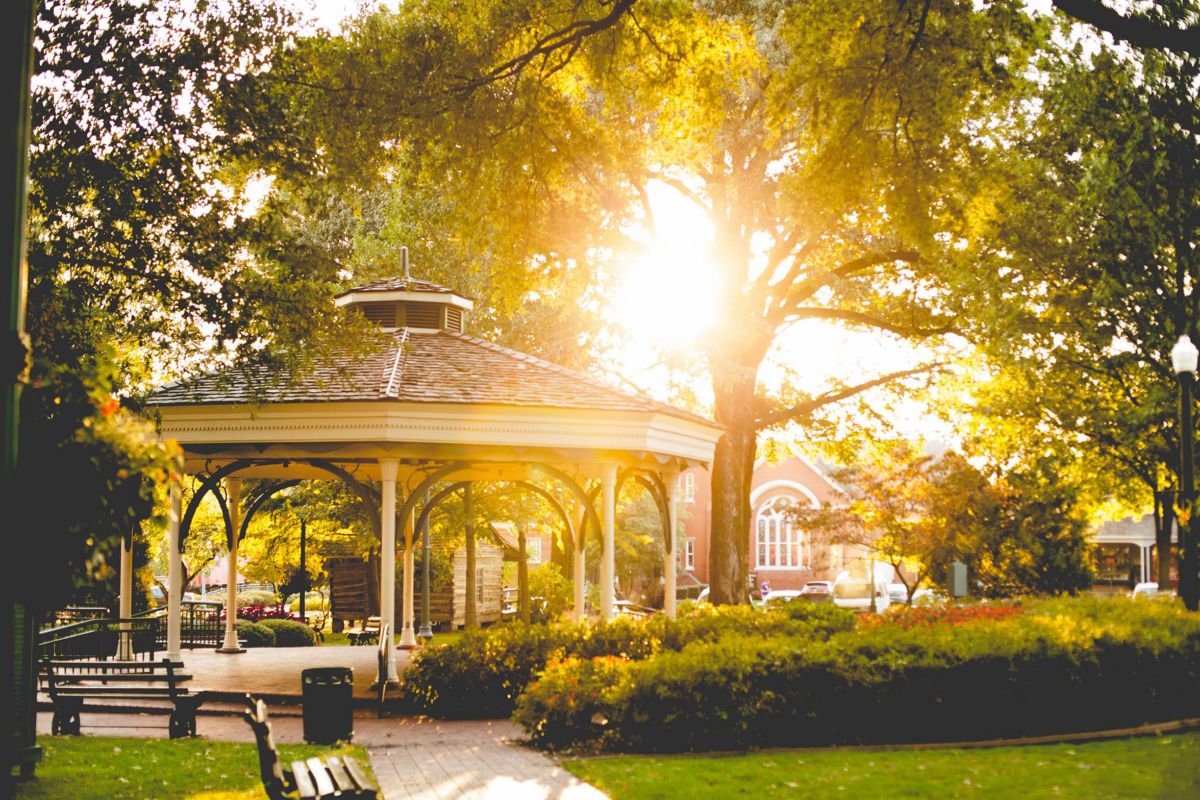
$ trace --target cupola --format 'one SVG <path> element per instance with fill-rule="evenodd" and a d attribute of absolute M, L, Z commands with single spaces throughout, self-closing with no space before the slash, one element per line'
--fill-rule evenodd
<path fill-rule="evenodd" d="M 464 331 L 464 313 L 473 309 L 473 301 L 448 287 L 427 281 L 412 278 L 409 271 L 407 246 L 402 251 L 402 276 L 378 280 L 349 289 L 336 296 L 335 301 L 338 306 L 359 310 L 368 320 L 387 330 L 406 328 L 411 331 L 426 332 L 442 330 L 459 333 Z"/>

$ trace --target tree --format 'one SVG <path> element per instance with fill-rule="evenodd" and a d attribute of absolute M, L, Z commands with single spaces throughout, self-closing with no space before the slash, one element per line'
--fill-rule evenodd
<path fill-rule="evenodd" d="M 983 444 L 1000 460 L 1013 459 L 1029 463 L 1051 455 L 1086 472 L 1099 493 L 1122 497 L 1128 506 L 1145 508 L 1178 472 L 1177 390 L 1167 354 L 1179 335 L 1197 336 L 1200 269 L 1193 244 L 1200 236 L 1200 182 L 1196 82 L 1200 72 L 1200 58 L 1160 52 L 1129 53 L 1103 49 L 1091 54 L 1080 49 L 1055 53 L 1041 64 L 1047 78 L 1039 113 L 1018 118 L 1004 148 L 996 148 L 979 170 L 994 189 L 970 256 L 977 266 L 969 291 L 975 295 L 975 343 L 988 358 L 994 378 L 970 392 Z"/>
<path fill-rule="evenodd" d="M 975 550 L 975 543 L 986 539 L 988 526 L 997 516 L 986 478 L 960 455 L 951 451 L 938 458 L 907 441 L 884 442 L 862 455 L 856 464 L 835 471 L 835 478 L 852 496 L 846 508 L 795 509 L 796 520 L 818 538 L 842 545 L 853 545 L 870 551 L 876 559 L 891 565 L 907 590 L 910 603 L 915 590 L 933 579 L 941 582 L 948 573 L 950 563 Z"/>
<path fill-rule="evenodd" d="M 548 4 L 531 14 L 523 4 L 480 2 L 471 15 L 441 14 L 441 3 L 410 4 L 356 20 L 342 43 L 324 40 L 302 53 L 314 66 L 309 81 L 322 87 L 323 142 L 352 141 L 344 156 L 404 150 L 450 195 L 467 193 L 461 227 L 490 226 L 510 232 L 517 273 L 550 276 L 577 264 L 606 273 L 617 251 L 631 248 L 623 226 L 646 216 L 646 186 L 654 180 L 674 187 L 705 210 L 715 225 L 714 253 L 724 305 L 703 346 L 718 421 L 726 428 L 714 464 L 712 595 L 716 602 L 746 601 L 749 479 L 760 429 L 809 420 L 824 407 L 887 382 L 924 373 L 920 368 L 799 393 L 785 406 L 762 393 L 757 374 L 781 331 L 803 319 L 881 328 L 898 335 L 930 335 L 949 329 L 954 310 L 939 303 L 945 220 L 957 214 L 960 188 L 952 168 L 981 126 L 995 94 L 1016 86 L 1038 30 L 1016 3 L 996 2 L 979 11 L 967 2 L 818 4 L 648 2 L 631 7 L 599 35 L 496 72 L 575 14 L 600 19 L 602 4 Z"/>
<path fill-rule="evenodd" d="M 1158 48 L 1172 50 L 1195 57 L 1200 57 L 1200 23 L 1196 22 L 1195 7 L 1190 20 L 1178 12 L 1191 6 L 1188 2 L 1156 4 L 1132 14 L 1124 14 L 1097 0 L 1054 0 L 1054 6 L 1065 13 L 1083 22 L 1088 23 L 1112 35 L 1115 39 L 1124 41 L 1139 47 Z M 1175 14 L 1167 12 L 1162 6 L 1171 6 Z"/>
<path fill-rule="evenodd" d="M 1045 462 L 1003 474 L 987 474 L 958 453 L 948 452 L 939 457 L 926 454 L 913 443 L 889 442 L 864 455 L 859 462 L 836 473 L 837 481 L 848 487 L 852 500 L 845 509 L 796 510 L 797 522 L 831 541 L 868 548 L 877 559 L 893 565 L 910 598 L 925 581 L 946 585 L 952 561 L 965 561 L 975 591 L 992 598 L 1028 594 L 1074 593 L 1091 585 L 1085 517 L 1078 492 L 1058 479 L 1057 463 Z"/>
<path fill-rule="evenodd" d="M 256 199 L 256 179 L 307 171 L 305 155 L 289 132 L 289 118 L 270 89 L 270 54 L 285 47 L 293 27 L 289 14 L 268 0 L 256 0 L 228 7 L 171 0 L 71 3 L 49 0 L 39 7 L 31 157 L 29 329 L 42 364 L 74 365 L 100 345 L 113 346 L 123 395 L 145 387 L 146 381 L 203 363 L 273 359 L 295 364 L 329 341 L 325 321 L 337 321 L 329 297 L 337 266 L 297 237 L 274 198 Z"/>

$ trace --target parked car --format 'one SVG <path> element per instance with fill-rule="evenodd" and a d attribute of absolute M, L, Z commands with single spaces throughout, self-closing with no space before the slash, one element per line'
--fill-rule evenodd
<path fill-rule="evenodd" d="M 827 602 L 832 602 L 833 588 L 833 581 L 811 581 L 806 583 L 800 591 L 800 597 L 806 601 L 822 603 Z"/>
<path fill-rule="evenodd" d="M 890 602 L 897 605 L 902 605 L 906 603 L 908 599 L 908 588 L 905 584 L 898 582 L 893 582 L 888 585 L 888 591 Z"/>
<path fill-rule="evenodd" d="M 836 606 L 859 612 L 872 610 L 872 583 L 873 587 L 875 612 L 883 612 L 889 607 L 890 603 L 887 583 L 879 580 L 873 582 L 863 578 L 851 577 L 849 573 L 844 571 L 835 579 L 833 587 L 833 601 Z"/>
<path fill-rule="evenodd" d="M 801 590 L 774 590 L 766 593 L 762 600 L 762 606 L 767 609 L 776 608 L 784 604 L 792 602 L 801 597 Z"/>

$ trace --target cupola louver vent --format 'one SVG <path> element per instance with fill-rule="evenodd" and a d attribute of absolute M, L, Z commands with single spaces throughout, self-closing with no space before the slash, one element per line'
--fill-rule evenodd
<path fill-rule="evenodd" d="M 463 313 L 461 309 L 451 306 L 446 306 L 446 329 L 454 332 L 461 333 L 463 329 Z"/>
<path fill-rule="evenodd" d="M 371 302 L 364 303 L 359 306 L 367 320 L 387 329 L 397 327 L 396 320 L 397 304 L 390 302 Z"/>
<path fill-rule="evenodd" d="M 441 329 L 441 304 L 422 302 L 409 302 L 405 304 L 406 314 L 406 326 L 411 328 L 434 329 Z"/>

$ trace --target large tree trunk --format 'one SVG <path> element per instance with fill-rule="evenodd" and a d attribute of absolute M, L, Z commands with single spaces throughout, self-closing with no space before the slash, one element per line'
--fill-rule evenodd
<path fill-rule="evenodd" d="M 717 419 L 725 428 L 725 433 L 717 443 L 712 470 L 712 499 L 709 562 L 710 600 L 716 604 L 749 603 L 749 536 L 751 527 L 749 498 L 756 452 L 755 401 L 752 382 L 740 381 L 725 393 L 718 393 L 716 405 Z"/>

